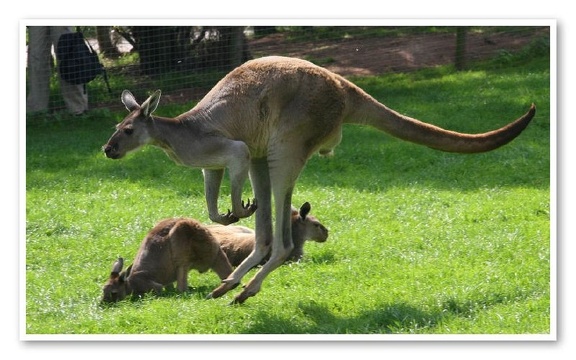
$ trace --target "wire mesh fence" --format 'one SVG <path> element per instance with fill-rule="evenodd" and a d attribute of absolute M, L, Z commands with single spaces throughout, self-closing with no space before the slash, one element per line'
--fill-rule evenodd
<path fill-rule="evenodd" d="M 434 66 L 451 66 L 458 70 L 473 69 L 478 60 L 490 60 L 494 67 L 507 66 L 507 60 L 514 56 L 550 51 L 550 29 L 546 26 L 477 26 L 473 27 L 393 26 L 382 27 L 372 26 L 71 26 L 28 26 L 27 31 L 27 113 L 64 111 L 80 114 L 95 108 L 120 106 L 119 97 L 122 90 L 129 89 L 142 98 L 155 89 L 163 90 L 165 101 L 188 102 L 200 99 L 220 79 L 233 68 L 250 59 L 271 55 L 292 56 L 312 61 L 346 77 L 368 76 L 411 71 Z M 73 84 L 63 79 L 63 69 L 64 57 L 58 50 L 63 34 L 81 32 L 90 51 L 95 52 L 103 69 L 94 79 L 83 83 Z M 79 72 L 83 66 L 77 65 Z"/>

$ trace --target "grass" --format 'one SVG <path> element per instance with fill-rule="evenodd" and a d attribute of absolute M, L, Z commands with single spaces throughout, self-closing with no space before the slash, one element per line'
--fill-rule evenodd
<path fill-rule="evenodd" d="M 307 244 L 302 262 L 283 266 L 267 278 L 260 293 L 241 306 L 226 306 L 239 289 L 219 299 L 203 300 L 219 282 L 215 273 L 190 273 L 191 290 L 181 295 L 169 290 L 163 296 L 123 302 L 111 307 L 98 306 L 101 289 L 117 256 L 121 255 L 131 261 L 143 236 L 161 218 L 189 215 L 207 223 L 201 171 L 174 165 L 160 150 L 148 147 L 117 162 L 105 158 L 100 149 L 125 114 L 100 109 L 80 118 L 29 119 L 26 132 L 26 234 L 25 245 L 26 313 L 22 331 L 27 335 L 76 334 L 389 334 L 419 335 L 434 334 L 548 334 L 552 333 L 551 298 L 550 163 L 550 103 L 548 58 L 536 57 L 528 61 L 494 68 L 492 63 L 460 74 L 445 68 L 353 80 L 385 104 L 401 112 L 458 131 L 477 132 L 499 127 L 526 111 L 532 101 L 539 106 L 535 120 L 519 138 L 497 151 L 474 155 L 446 154 L 394 139 L 375 130 L 356 126 L 345 127 L 343 141 L 333 158 L 311 158 L 300 178 L 294 194 L 295 206 L 310 200 L 313 212 L 331 231 L 326 244 Z M 185 106 L 161 106 L 157 113 L 171 117 L 183 111 Z M 229 205 L 229 187 L 225 180 L 220 209 Z M 253 227 L 253 217 L 240 223 Z M 251 194 L 247 184 L 245 198 Z"/>

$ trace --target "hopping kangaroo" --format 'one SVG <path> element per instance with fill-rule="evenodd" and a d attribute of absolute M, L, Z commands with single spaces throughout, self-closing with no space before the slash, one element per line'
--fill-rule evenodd
<path fill-rule="evenodd" d="M 266 276 L 280 265 L 292 250 L 290 218 L 292 194 L 298 177 L 307 161 L 314 153 L 329 154 L 341 141 L 343 124 L 350 123 L 368 125 L 398 138 L 442 151 L 461 153 L 476 153 L 490 151 L 508 143 L 520 134 L 530 122 L 536 111 L 534 103 L 523 116 L 499 129 L 480 134 L 467 134 L 446 130 L 403 115 L 380 103 L 360 88 L 343 77 L 306 61 L 294 58 L 271 56 L 249 61 L 230 72 L 192 109 L 174 118 L 169 118 L 153 115 L 160 100 L 160 90 L 154 93 L 140 105 L 129 91 L 123 91 L 122 100 L 130 113 L 119 125 L 103 149 L 107 157 L 117 159 L 145 144 L 158 146 L 177 162 L 187 166 L 203 168 L 206 198 L 210 219 L 223 224 L 228 224 L 255 213 L 256 246 L 254 250 L 213 293 L 223 294 L 238 285 L 245 274 L 265 257 L 271 246 L 271 256 L 231 303 L 241 303 L 258 292 Z M 232 211 L 225 214 L 219 214 L 216 202 L 225 167 L 229 169 L 231 184 Z M 257 204 L 241 202 L 242 185 L 249 176 Z M 272 226 L 272 195 L 274 199 L 275 222 Z"/>

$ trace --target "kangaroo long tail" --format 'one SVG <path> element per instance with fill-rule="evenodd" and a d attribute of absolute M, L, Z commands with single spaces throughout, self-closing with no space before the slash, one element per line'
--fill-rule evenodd
<path fill-rule="evenodd" d="M 484 133 L 474 134 L 461 133 L 441 128 L 401 114 L 378 102 L 370 96 L 357 88 L 353 96 L 352 111 L 346 122 L 369 125 L 400 139 L 427 146 L 431 148 L 447 152 L 466 153 L 478 153 L 493 150 L 506 144 L 518 136 L 527 126 L 535 115 L 536 108 L 533 103 L 529 110 L 522 116 L 516 120 L 498 129 Z"/>

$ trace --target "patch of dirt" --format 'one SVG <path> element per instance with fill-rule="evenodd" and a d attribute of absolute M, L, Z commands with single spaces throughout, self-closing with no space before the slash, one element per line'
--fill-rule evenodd
<path fill-rule="evenodd" d="M 291 56 L 313 60 L 332 71 L 344 76 L 372 76 L 390 72 L 402 72 L 440 65 L 454 64 L 456 45 L 456 34 L 437 33 L 378 38 L 329 40 L 306 43 L 290 43 L 284 39 L 285 34 L 279 33 L 249 42 L 249 48 L 255 56 L 272 55 Z M 518 31 L 496 32 L 488 34 L 469 32 L 466 37 L 466 61 L 472 61 L 492 58 L 502 51 L 514 52 L 521 49 L 540 36 L 549 35 L 549 27 Z"/>
<path fill-rule="evenodd" d="M 324 67 L 346 77 L 355 76 L 373 76 L 385 73 L 414 71 L 422 68 L 455 63 L 456 34 L 436 33 L 422 34 L 393 37 L 365 38 L 359 39 L 319 40 L 307 42 L 291 42 L 285 39 L 285 33 L 277 33 L 249 41 L 249 49 L 254 58 L 269 55 L 278 55 L 296 57 L 312 60 Z M 488 34 L 469 32 L 466 38 L 466 61 L 473 61 L 493 58 L 503 51 L 517 52 L 539 37 L 549 36 L 549 27 L 536 27 L 530 30 L 497 32 Z M 163 94 L 163 103 L 181 103 L 193 100 L 199 100 L 211 89 L 189 88 Z"/>

